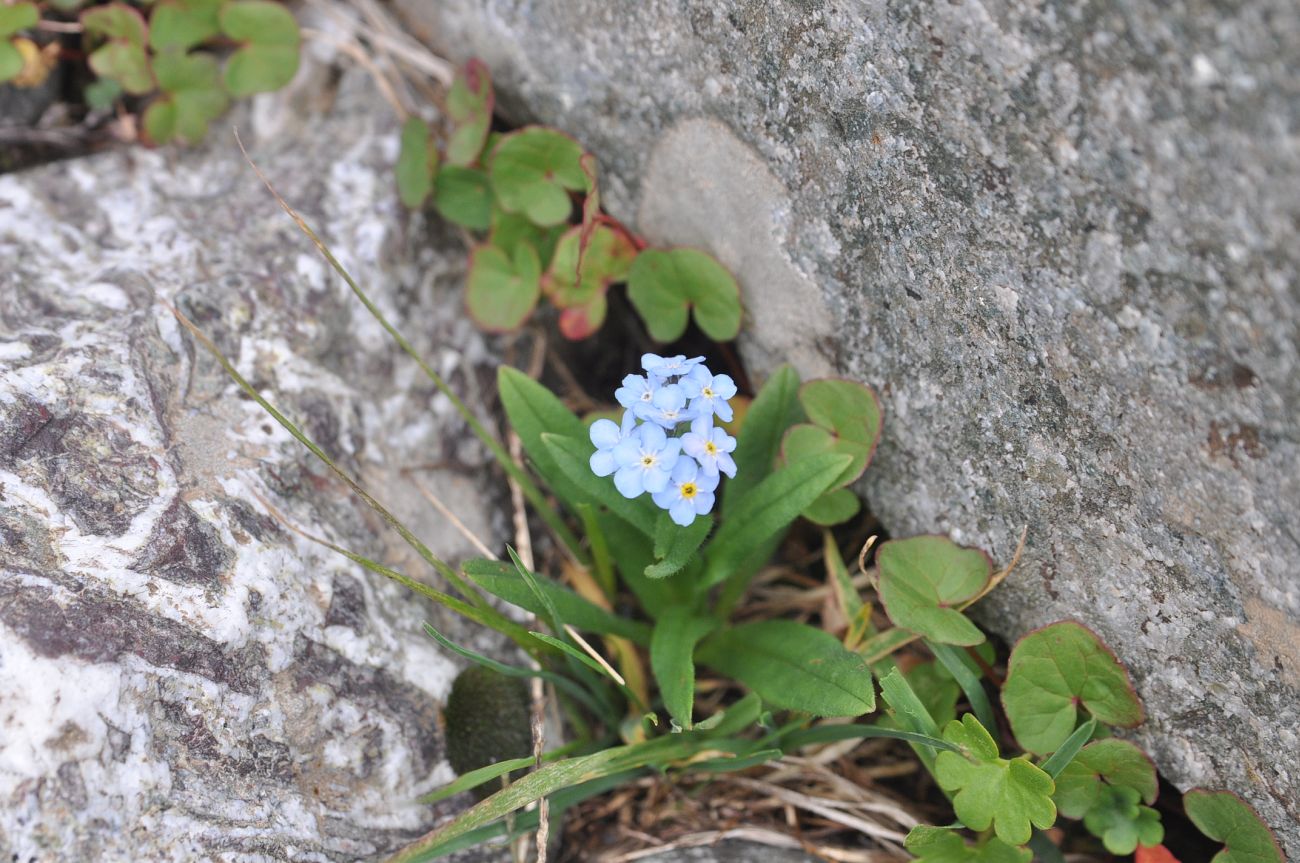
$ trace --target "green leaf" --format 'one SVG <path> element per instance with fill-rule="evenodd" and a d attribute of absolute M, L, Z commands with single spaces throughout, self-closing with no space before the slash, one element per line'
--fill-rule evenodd
<path fill-rule="evenodd" d="M 545 291 L 555 305 L 563 310 L 560 320 L 562 334 L 571 339 L 581 339 L 593 334 L 603 322 L 606 292 L 612 283 L 624 281 L 637 253 L 635 245 L 626 232 L 599 224 L 590 233 L 580 280 L 578 276 L 579 251 L 584 228 L 576 226 L 565 232 L 557 243 L 544 285 Z"/>
<path fill-rule="evenodd" d="M 698 649 L 698 660 L 746 685 L 773 706 L 806 712 L 821 716 L 856 716 L 871 712 L 875 707 L 874 685 L 870 670 L 861 657 L 849 651 L 832 635 L 808 625 L 786 620 L 772 620 L 739 625 L 711 636 Z"/>
<path fill-rule="evenodd" d="M 763 712 L 762 699 L 755 693 L 751 692 L 745 695 L 731 706 L 696 724 L 694 729 L 698 732 L 705 732 L 714 737 L 726 738 L 736 736 L 747 730 L 759 722 Z"/>
<path fill-rule="evenodd" d="M 838 488 L 827 492 L 812 503 L 801 515 L 813 523 L 824 526 L 838 525 L 847 522 L 857 515 L 861 508 L 861 501 L 854 492 L 846 488 Z"/>
<path fill-rule="evenodd" d="M 828 530 L 823 530 L 823 553 L 830 584 L 836 595 L 837 600 L 846 617 L 852 621 L 863 613 L 864 604 L 858 591 L 852 582 L 851 576 L 841 554 L 834 535 Z"/>
<path fill-rule="evenodd" d="M 849 462 L 849 456 L 827 454 L 813 457 L 788 466 L 768 476 L 738 501 L 733 511 L 729 513 L 707 549 L 705 572 L 699 585 L 703 589 L 727 579 L 747 560 L 756 547 L 762 546 L 792 523 L 805 508 L 831 485 Z"/>
<path fill-rule="evenodd" d="M 1007 679 L 1002 692 L 1002 701 L 1014 735 L 1023 748 L 1034 753 L 1054 752 L 1076 727 L 1079 705 L 1100 721 L 1113 726 L 1134 727 L 1144 720 L 1143 710 L 1125 670 L 1111 651 L 1086 627 L 1071 621 L 1060 621 L 1028 634 L 1017 643 L 1010 656 Z"/>
<path fill-rule="evenodd" d="M 448 164 L 460 167 L 467 167 L 475 164 L 479 159 L 488 136 L 494 104 L 494 95 L 488 66 L 478 59 L 471 59 L 457 74 L 447 95 L 447 111 L 455 127 L 448 139 L 446 155 Z"/>
<path fill-rule="evenodd" d="M 587 179 L 580 162 L 583 152 L 581 146 L 573 139 L 555 130 L 541 127 L 529 127 L 502 137 L 490 157 L 489 174 L 494 192 L 504 211 L 526 215 L 533 223 L 544 227 L 563 223 L 568 219 L 572 209 L 569 191 L 586 191 Z"/>
<path fill-rule="evenodd" d="M 6 37 L 11 36 L 20 31 L 35 27 L 39 20 L 39 12 L 37 6 L 30 2 L 19 2 L 11 5 L 0 5 L 0 37 Z"/>
<path fill-rule="evenodd" d="M 881 680 L 882 697 L 892 710 L 897 722 L 904 728 L 932 737 L 939 736 L 939 726 L 910 685 L 903 673 L 896 668 L 885 675 Z"/>
<path fill-rule="evenodd" d="M 1094 835 L 1101 839 L 1107 850 L 1113 854 L 1124 855 L 1132 854 L 1139 844 L 1150 846 L 1160 844 L 1164 837 L 1164 830 L 1157 812 L 1149 807 L 1139 805 L 1140 794 L 1135 790 L 1127 787 L 1106 785 L 1101 787 L 1097 800 L 1084 817 L 1084 826 Z"/>
<path fill-rule="evenodd" d="M 1214 857 L 1211 863 L 1282 863 L 1285 859 L 1273 833 L 1248 804 L 1232 792 L 1194 789 L 1185 795 L 1183 801 L 1186 814 L 1201 832 L 1210 838 L 1225 844 L 1225 848 Z"/>
<path fill-rule="evenodd" d="M 222 33 L 242 45 L 228 60 L 224 76 L 226 86 L 231 95 L 238 97 L 277 90 L 292 81 L 299 67 L 301 35 L 294 17 L 283 5 L 267 0 L 231 0 L 222 6 L 219 17 Z"/>
<path fill-rule="evenodd" d="M 451 822 L 422 837 L 389 859 L 388 863 L 411 863 L 428 859 L 440 848 L 472 830 L 490 823 L 558 791 L 604 777 L 651 765 L 666 765 L 708 750 L 732 750 L 741 755 L 751 744 L 721 740 L 705 735 L 685 733 L 671 735 L 640 743 L 612 748 L 596 754 L 557 761 L 523 777 L 515 783 L 469 809 Z"/>
<path fill-rule="evenodd" d="M 122 86 L 112 79 L 99 78 L 86 85 L 83 93 L 84 99 L 89 107 L 96 110 L 109 110 L 123 94 Z"/>
<path fill-rule="evenodd" d="M 535 309 L 540 293 L 540 264 L 534 249 L 526 245 L 518 245 L 512 259 L 503 251 L 491 245 L 478 245 L 471 254 L 466 297 L 467 308 L 471 317 L 479 327 L 490 332 L 507 332 L 517 329 Z"/>
<path fill-rule="evenodd" d="M 10 40 L 0 38 L 0 85 L 18 76 L 23 71 L 25 64 L 23 56 Z"/>
<path fill-rule="evenodd" d="M 542 440 L 555 464 L 570 482 L 581 491 L 585 499 L 601 504 L 628 523 L 648 531 L 653 530 L 657 512 L 646 495 L 632 500 L 625 498 L 617 490 L 611 478 L 596 477 L 590 470 L 589 459 L 595 447 L 587 440 L 571 438 L 553 434 L 543 434 Z"/>
<path fill-rule="evenodd" d="M 1056 791 L 1054 798 L 1062 815 L 1075 819 L 1082 818 L 1096 803 L 1104 783 L 1134 789 L 1148 805 L 1155 801 L 1158 789 L 1156 771 L 1149 757 L 1136 746 L 1128 741 L 1110 738 L 1089 743 L 1062 769 L 1056 779 Z"/>
<path fill-rule="evenodd" d="M 650 628 L 644 623 L 617 616 L 590 602 L 569 589 L 539 575 L 533 574 L 540 588 L 561 619 L 581 631 L 623 637 L 643 646 L 650 644 Z M 501 561 L 477 559 L 464 562 L 462 569 L 471 580 L 490 593 L 516 606 L 543 617 L 547 612 L 543 603 L 539 601 L 514 567 Z"/>
<path fill-rule="evenodd" d="M 951 677 L 960 686 L 977 718 L 987 728 L 996 727 L 996 721 L 991 703 L 984 688 L 980 673 L 972 667 L 973 663 L 962 653 L 950 646 L 927 641 L 928 647 Z M 1080 744 L 1087 740 L 1086 736 Z"/>
<path fill-rule="evenodd" d="M 182 54 L 176 51 L 166 51 L 155 55 L 152 66 L 163 94 L 146 109 L 143 119 L 145 131 L 154 142 L 161 144 L 176 138 L 191 144 L 197 144 L 206 136 L 210 122 L 224 112 L 229 100 L 221 85 L 218 64 L 208 54 Z"/>
<path fill-rule="evenodd" d="M 89 55 L 88 60 L 90 67 L 98 76 L 115 81 L 130 95 L 143 95 L 153 91 L 155 84 L 145 48 L 147 29 L 143 16 L 133 8 L 120 2 L 92 8 L 82 13 L 81 22 L 88 36 L 105 36 L 108 41 Z"/>
<path fill-rule="evenodd" d="M 679 598 L 679 579 L 651 579 L 644 574 L 654 561 L 651 541 L 641 528 L 634 527 L 624 520 L 608 512 L 597 513 L 597 519 L 614 553 L 616 566 L 623 581 L 636 597 L 639 606 L 656 620 L 670 609 L 683 603 Z"/>
<path fill-rule="evenodd" d="M 728 481 L 723 490 L 723 517 L 729 517 L 737 503 L 754 487 L 773 471 L 784 431 L 801 416 L 797 398 L 800 377 L 791 365 L 782 365 L 773 372 L 748 409 L 737 437 L 737 445 L 733 457 L 737 465 L 736 476 Z"/>
<path fill-rule="evenodd" d="M 916 857 L 915 863 L 1030 863 L 1033 856 L 1029 849 L 1013 847 L 993 836 L 979 846 L 969 845 L 954 829 L 922 825 L 918 825 L 909 832 L 905 841 L 906 849 Z"/>
<path fill-rule="evenodd" d="M 437 151 L 433 143 L 429 127 L 424 120 L 416 116 L 411 116 L 406 120 L 401 131 L 399 155 L 395 169 L 396 180 L 401 201 L 409 209 L 417 210 L 423 207 L 433 189 L 434 177 L 437 171 Z"/>
<path fill-rule="evenodd" d="M 951 607 L 972 599 L 984 589 L 992 575 L 991 561 L 981 550 L 963 548 L 942 536 L 922 536 L 901 540 L 890 540 L 881 545 L 877 554 L 881 599 L 888 615 L 895 624 L 939 643 L 973 646 L 984 641 L 984 634 L 959 611 Z"/>
<path fill-rule="evenodd" d="M 716 628 L 717 620 L 693 615 L 689 609 L 680 606 L 668 610 L 655 624 L 650 645 L 650 657 L 651 667 L 666 709 L 681 728 L 690 730 L 693 723 L 693 703 L 695 679 L 694 650 L 699 640 Z"/>
<path fill-rule="evenodd" d="M 457 779 L 418 799 L 420 804 L 433 804 L 463 792 L 471 790 L 511 772 L 526 769 L 534 764 L 534 757 L 525 757 L 498 762 L 460 775 Z"/>
<path fill-rule="evenodd" d="M 664 513 L 659 516 L 656 522 L 655 555 L 658 562 L 644 569 L 648 578 L 663 578 L 676 574 L 694 558 L 712 529 L 713 519 L 711 515 L 696 518 L 690 526 L 684 528 L 677 525 Z"/>
<path fill-rule="evenodd" d="M 959 748 L 941 739 L 920 733 L 876 725 L 849 724 L 819 725 L 813 728 L 795 730 L 782 737 L 782 746 L 785 752 L 793 752 L 803 747 L 852 739 L 875 739 L 882 738 L 902 740 L 918 746 L 944 751 L 960 751 Z"/>
<path fill-rule="evenodd" d="M 956 717 L 956 706 L 960 693 L 960 688 L 942 666 L 936 662 L 924 662 L 911 666 L 904 674 L 906 681 L 929 715 L 940 728 Z M 878 720 L 880 724 L 889 727 L 896 725 L 903 727 L 894 716 L 886 716 Z"/>
<path fill-rule="evenodd" d="M 1056 810 L 1051 798 L 1054 787 L 1051 777 L 1022 757 L 1009 760 L 999 758 L 997 744 L 973 715 L 967 713 L 961 720 L 950 722 L 944 730 L 943 738 L 961 747 L 964 753 L 940 752 L 936 760 L 935 777 L 941 788 L 954 792 L 953 805 L 957 816 L 967 827 L 981 832 L 992 826 L 998 838 L 1011 845 L 1019 846 L 1029 841 L 1033 825 L 1045 830 L 1055 822 Z"/>
<path fill-rule="evenodd" d="M 536 225 L 523 215 L 507 213 L 496 204 L 492 204 L 492 225 L 488 242 L 512 255 L 520 245 L 529 245 L 535 249 L 544 268 L 548 266 L 559 239 L 567 228 L 563 225 L 542 228 Z"/>
<path fill-rule="evenodd" d="M 869 463 L 880 438 L 882 423 L 881 409 L 873 391 L 857 382 L 840 379 L 824 379 L 806 382 L 799 390 L 799 400 L 810 422 L 795 426 L 786 432 L 782 452 L 784 459 L 791 461 L 821 452 L 838 452 L 852 455 L 854 460 L 841 479 L 841 484 L 846 484 L 860 477 Z"/>
<path fill-rule="evenodd" d="M 155 51 L 177 50 L 183 52 L 218 35 L 220 31 L 219 12 L 224 0 L 163 0 L 153 7 L 149 23 L 149 45 Z"/>
<path fill-rule="evenodd" d="M 434 184 L 433 204 L 438 213 L 449 221 L 471 230 L 486 231 L 491 225 L 491 191 L 486 173 L 480 170 L 449 165 L 442 168 L 437 174 Z M 497 246 L 508 254 L 513 251 L 513 246 Z"/>
<path fill-rule="evenodd" d="M 1061 773 L 1077 756 L 1085 744 L 1091 739 L 1097 728 L 1097 721 L 1094 717 L 1078 727 L 1054 754 L 1040 765 L 1043 770 L 1056 781 Z M 1058 793 L 1060 789 L 1058 781 L 1057 788 Z"/>
<path fill-rule="evenodd" d="M 629 298 L 645 322 L 652 338 L 660 342 L 673 342 L 685 333 L 689 315 L 693 308 L 696 324 L 713 341 L 729 341 L 735 339 L 740 329 L 741 311 L 738 286 L 732 274 L 708 254 L 694 249 L 679 248 L 668 250 L 644 250 L 636 258 L 628 277 Z"/>

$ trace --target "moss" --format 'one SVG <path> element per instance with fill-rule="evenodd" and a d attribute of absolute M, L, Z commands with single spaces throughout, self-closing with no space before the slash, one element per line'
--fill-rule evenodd
<path fill-rule="evenodd" d="M 527 685 L 523 680 L 507 676 L 477 664 L 461 672 L 454 681 L 444 709 L 445 734 L 448 758 L 457 775 L 503 760 L 524 757 L 531 753 L 530 700 Z"/>

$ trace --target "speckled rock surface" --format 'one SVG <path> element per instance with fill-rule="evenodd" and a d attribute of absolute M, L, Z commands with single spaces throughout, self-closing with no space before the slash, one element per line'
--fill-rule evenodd
<path fill-rule="evenodd" d="M 6 862 L 370 860 L 428 829 L 460 803 L 434 811 L 413 799 L 450 778 L 437 715 L 456 668 L 421 631 L 423 619 L 490 653 L 502 649 L 483 633 L 296 535 L 267 511 L 264 498 L 296 525 L 414 574 L 425 574 L 413 555 L 251 401 L 240 398 L 213 360 L 181 332 L 168 307 L 175 304 L 216 340 L 254 382 L 346 466 L 361 473 L 431 546 L 454 560 L 468 554 L 467 543 L 432 511 L 400 471 L 410 466 L 483 537 L 502 527 L 483 453 L 408 361 L 392 348 L 252 174 L 224 126 L 202 150 L 182 153 L 135 148 L 0 178 L 0 522 L 0 855 Z M 405 218 L 393 192 L 394 120 L 363 79 L 347 75 L 323 118 L 281 125 L 275 140 L 252 145 L 261 165 L 396 319 L 414 323 L 409 334 L 474 402 L 490 379 L 496 361 L 463 317 L 455 294 L 465 253 L 453 238 L 435 240 Z"/>
<path fill-rule="evenodd" d="M 1300 527 L 1300 279 L 1296 64 L 1300 61 L 1300 13 L 1290 0 L 1221 5 L 1200 0 L 1033 4 L 996 0 L 849 2 L 516 2 L 512 0 L 402 0 L 418 31 L 452 57 L 482 56 L 493 69 L 506 111 L 558 125 L 583 140 L 600 158 L 608 204 L 652 239 L 708 246 L 740 274 L 752 324 L 746 355 L 758 369 L 792 357 L 807 373 L 844 372 L 879 388 L 887 414 L 885 436 L 867 485 L 873 507 L 896 534 L 943 530 L 1008 560 L 1022 526 L 1029 528 L 1028 554 L 1015 576 L 983 609 L 984 621 L 1009 638 L 1063 616 L 1094 626 L 1132 668 L 1151 718 L 1139 736 L 1177 785 L 1229 786 L 1250 798 L 1300 857 Z"/>

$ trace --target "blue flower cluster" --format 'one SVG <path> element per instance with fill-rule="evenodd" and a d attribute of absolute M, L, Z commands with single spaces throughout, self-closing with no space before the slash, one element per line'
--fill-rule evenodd
<path fill-rule="evenodd" d="M 590 437 L 597 450 L 590 458 L 591 469 L 599 478 L 613 475 L 616 488 L 624 497 L 635 498 L 648 491 L 656 505 L 667 511 L 676 525 L 689 526 L 697 516 L 711 512 L 721 473 L 734 478 L 737 467 L 731 455 L 737 443 L 724 429 L 714 426 L 714 420 L 731 421 L 733 414 L 729 400 L 738 392 L 735 384 L 728 375 L 714 375 L 703 363 L 703 358 L 668 357 L 646 354 L 641 358 L 645 375 L 628 375 L 614 395 L 625 410 L 620 424 L 608 419 L 597 420 L 590 428 Z M 690 429 L 679 437 L 672 436 L 683 423 Z"/>

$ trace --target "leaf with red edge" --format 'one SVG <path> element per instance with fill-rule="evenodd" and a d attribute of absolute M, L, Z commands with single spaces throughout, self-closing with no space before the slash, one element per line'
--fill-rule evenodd
<path fill-rule="evenodd" d="M 601 328 L 607 313 L 607 293 L 601 292 L 582 305 L 562 309 L 558 319 L 558 325 L 564 338 L 575 341 L 588 338 Z"/>
<path fill-rule="evenodd" d="M 1147 847 L 1139 845 L 1135 852 L 1135 863 L 1181 863 L 1164 845 L 1158 845 Z"/>
<path fill-rule="evenodd" d="M 126 93 L 143 96 L 156 88 L 145 47 L 147 38 L 147 26 L 143 17 L 138 11 L 124 3 L 119 2 L 92 8 L 81 14 L 81 22 L 87 35 L 104 37 L 108 40 L 88 56 L 88 65 L 98 76 L 117 82 Z"/>
<path fill-rule="evenodd" d="M 1076 728 L 1080 706 L 1105 724 L 1132 728 L 1144 720 L 1144 712 L 1127 673 L 1113 652 L 1088 628 L 1074 621 L 1059 621 L 1027 634 L 1016 645 L 1010 655 L 1007 678 L 1002 693 L 1002 701 L 1015 738 L 1026 751 L 1044 755 L 1055 751 Z"/>
<path fill-rule="evenodd" d="M 494 93 L 488 68 L 481 60 L 476 58 L 470 60 L 457 74 L 447 95 L 447 109 L 454 126 L 447 143 L 446 160 L 448 164 L 461 167 L 469 167 L 478 162 L 488 137 L 494 105 Z"/>
<path fill-rule="evenodd" d="M 600 214 L 600 198 L 595 157 L 590 153 L 584 153 L 580 159 L 580 165 L 588 183 L 588 191 L 583 201 L 576 269 L 579 281 L 583 273 L 587 251 L 596 228 Z"/>
<path fill-rule="evenodd" d="M 1210 863 L 1284 863 L 1285 859 L 1272 831 L 1246 802 L 1230 791 L 1211 791 L 1204 789 L 1193 789 L 1184 796 L 1184 807 L 1189 818 L 1204 835 L 1225 844 L 1225 848 L 1216 855 Z"/>
<path fill-rule="evenodd" d="M 480 245 L 472 251 L 466 297 L 467 307 L 471 318 L 483 329 L 494 332 L 507 332 L 518 328 L 534 310 L 540 293 L 540 266 L 535 249 L 526 243 L 517 246 L 512 257 L 493 245 Z"/>
<path fill-rule="evenodd" d="M 581 278 L 577 275 L 577 270 L 582 230 L 581 225 L 570 228 L 557 243 L 544 284 L 545 291 L 555 305 L 570 314 L 562 313 L 560 324 L 564 335 L 571 339 L 583 339 L 595 332 L 603 322 L 606 304 L 606 292 L 612 283 L 625 280 L 636 254 L 636 248 L 625 232 L 606 225 L 598 225 L 592 233 Z"/>

